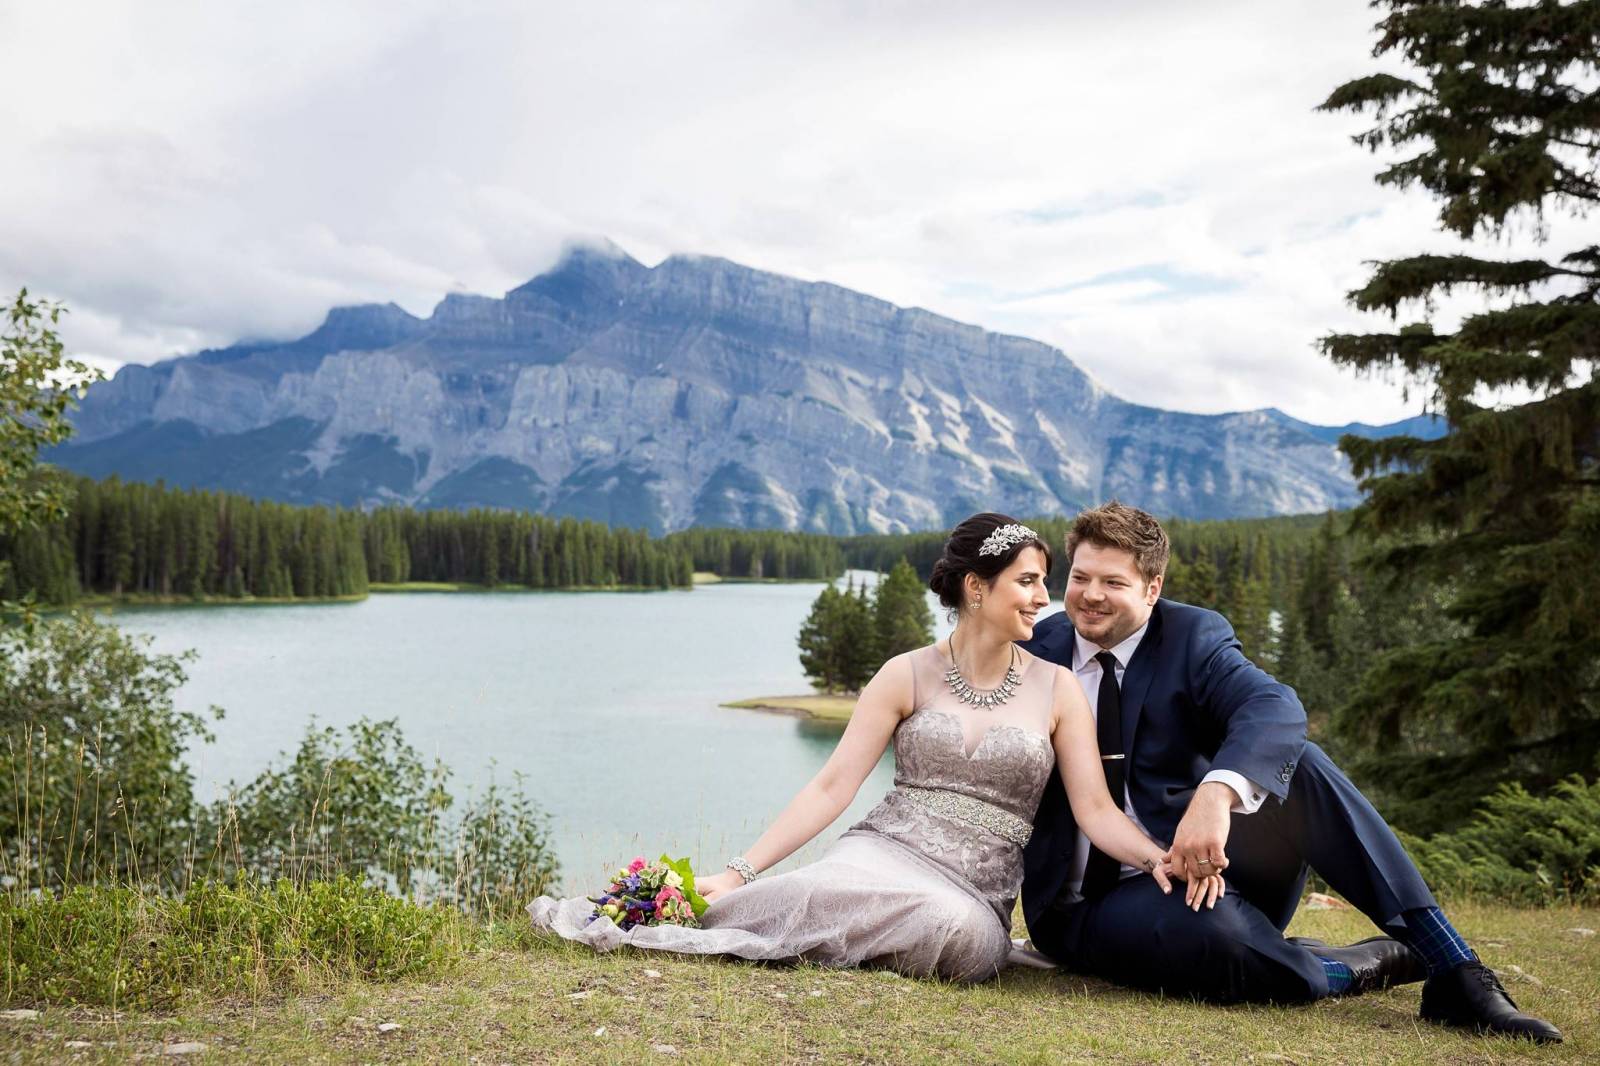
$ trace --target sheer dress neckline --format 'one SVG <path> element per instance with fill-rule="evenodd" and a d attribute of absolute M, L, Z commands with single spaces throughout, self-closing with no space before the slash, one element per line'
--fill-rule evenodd
<path fill-rule="evenodd" d="M 991 723 L 978 732 L 975 742 L 969 743 L 965 719 L 959 712 L 924 705 L 916 709 L 902 721 L 907 721 L 919 714 L 943 716 L 955 722 L 960 736 L 959 744 L 963 753 L 968 760 L 972 760 L 988 740 L 997 732 L 1011 730 L 1042 741 L 1048 749 L 1051 745 L 1051 738 L 1045 734 L 1018 724 L 1009 722 Z"/>
<path fill-rule="evenodd" d="M 916 652 L 923 660 L 914 667 L 916 679 L 913 710 L 901 720 L 902 725 L 922 713 L 937 714 L 953 721 L 960 736 L 958 743 L 964 756 L 971 762 L 994 734 L 1010 729 L 1040 739 L 1048 750 L 1052 745 L 1048 732 L 1029 726 L 1048 726 L 1048 718 L 1039 722 L 1037 713 L 1026 706 L 1034 702 L 1023 695 L 1036 687 L 1039 671 L 1053 666 L 1025 651 L 1018 649 L 1019 681 L 1014 694 L 1006 703 L 989 710 L 976 710 L 958 700 L 943 678 L 953 661 L 937 642 Z"/>

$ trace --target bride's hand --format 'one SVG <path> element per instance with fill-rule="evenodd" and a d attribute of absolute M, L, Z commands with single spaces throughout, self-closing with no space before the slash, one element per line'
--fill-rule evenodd
<path fill-rule="evenodd" d="M 737 872 L 727 869 L 717 874 L 706 877 L 697 877 L 695 881 L 695 890 L 708 902 L 712 902 L 724 895 L 744 885 L 743 880 Z"/>
<path fill-rule="evenodd" d="M 1186 903 L 1197 912 L 1203 904 L 1207 909 L 1213 908 L 1216 900 L 1225 894 L 1225 884 L 1221 874 L 1215 873 L 1189 882 L 1186 891 Z"/>
<path fill-rule="evenodd" d="M 1170 894 L 1172 890 L 1171 877 L 1172 877 L 1171 864 L 1167 860 L 1167 855 L 1144 859 L 1143 867 L 1150 876 L 1157 881 L 1164 894 Z"/>

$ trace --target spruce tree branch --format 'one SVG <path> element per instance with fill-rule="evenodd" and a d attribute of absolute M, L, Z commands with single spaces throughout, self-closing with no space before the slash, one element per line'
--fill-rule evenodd
<path fill-rule="evenodd" d="M 1493 290 L 1527 290 L 1537 283 L 1565 276 L 1589 279 L 1595 276 L 1591 272 L 1577 268 L 1558 266 L 1543 260 L 1486 260 L 1464 255 L 1425 255 L 1375 262 L 1373 276 L 1364 287 L 1347 293 L 1347 298 L 1359 311 L 1384 310 L 1394 313 L 1401 303 L 1428 298 L 1436 291 L 1447 294 L 1457 285 L 1474 285 Z"/>

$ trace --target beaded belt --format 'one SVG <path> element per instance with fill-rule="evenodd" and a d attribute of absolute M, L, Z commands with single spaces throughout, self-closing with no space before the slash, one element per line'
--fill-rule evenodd
<path fill-rule="evenodd" d="M 902 786 L 896 789 L 914 804 L 928 811 L 984 829 L 1020 846 L 1025 846 L 1031 838 L 1033 827 L 1030 822 L 997 806 L 962 793 L 942 789 Z"/>

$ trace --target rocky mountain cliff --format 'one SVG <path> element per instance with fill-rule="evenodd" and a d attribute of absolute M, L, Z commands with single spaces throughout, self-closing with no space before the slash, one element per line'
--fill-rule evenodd
<path fill-rule="evenodd" d="M 1305 512 L 1350 505 L 1357 497 L 1347 465 L 1332 443 L 1339 431 L 1383 433 L 1384 427 L 1311 427 L 1272 409 L 1207 417 L 1134 405 L 1102 391 L 1057 348 L 893 305 L 834 285 L 799 281 L 714 258 L 675 255 L 651 269 L 608 245 L 573 248 L 553 270 L 498 298 L 450 295 L 422 320 L 392 304 L 339 308 L 313 333 L 289 343 L 248 343 L 122 370 L 90 391 L 75 419 L 77 434 L 49 458 L 80 473 L 226 489 L 293 502 L 530 509 L 664 531 L 698 524 L 785 528 L 844 533 L 938 528 L 979 508 L 1024 515 L 1067 513 L 1114 495 L 1164 515 L 1207 518 Z"/>

